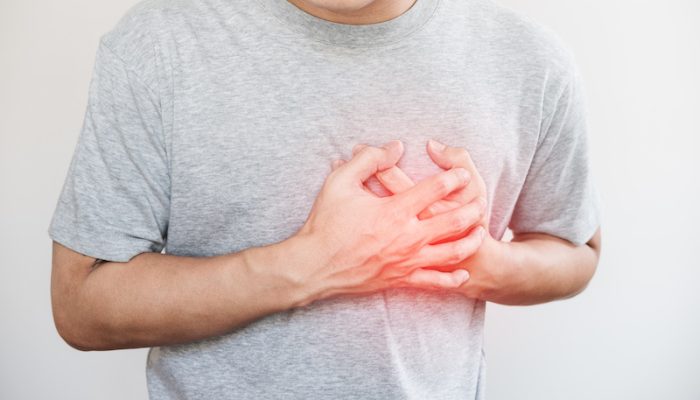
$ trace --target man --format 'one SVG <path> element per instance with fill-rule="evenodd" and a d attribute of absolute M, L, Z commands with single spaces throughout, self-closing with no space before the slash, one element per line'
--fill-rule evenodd
<path fill-rule="evenodd" d="M 482 345 L 485 300 L 506 304 L 534 304 L 572 296 L 584 289 L 594 272 L 600 251 L 599 202 L 589 169 L 583 91 L 573 56 L 552 32 L 487 0 L 255 0 L 149 0 L 138 3 L 99 42 L 84 124 L 49 231 L 54 243 L 52 302 L 57 330 L 70 345 L 83 351 L 148 347 L 147 384 L 152 399 L 274 399 L 278 398 L 449 399 L 484 398 L 484 353 Z M 501 241 L 507 227 L 513 231 L 513 242 Z"/>

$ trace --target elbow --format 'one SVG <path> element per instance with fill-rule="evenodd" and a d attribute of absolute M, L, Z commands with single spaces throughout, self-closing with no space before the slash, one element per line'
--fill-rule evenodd
<path fill-rule="evenodd" d="M 100 349 L 93 347 L 78 340 L 74 340 L 73 338 L 69 336 L 61 335 L 65 343 L 66 343 L 71 347 L 77 350 L 85 352 L 91 351 L 100 350 Z"/>
<path fill-rule="evenodd" d="M 567 298 L 573 297 L 583 292 L 589 285 L 597 269 L 599 262 L 601 253 L 602 241 L 602 237 L 601 228 L 599 227 L 593 235 L 582 247 L 589 251 L 586 257 L 585 268 L 582 268 L 579 275 L 573 290 Z"/>
<path fill-rule="evenodd" d="M 94 346 L 84 339 L 90 335 L 85 332 L 86 327 L 85 318 L 81 318 L 75 299 L 75 286 L 70 290 L 67 286 L 57 285 L 55 278 L 52 283 L 51 292 L 51 306 L 54 325 L 58 334 L 64 342 L 74 349 L 82 351 L 89 351 L 94 350 Z"/>
<path fill-rule="evenodd" d="M 58 310 L 54 307 L 53 314 L 54 322 L 57 332 L 66 344 L 75 349 L 81 351 L 89 351 L 98 350 L 94 343 L 91 343 L 84 338 L 88 335 L 83 331 L 86 329 L 78 324 L 74 323 L 65 310 Z"/>
<path fill-rule="evenodd" d="M 90 351 L 104 351 L 131 348 L 136 347 L 125 341 L 124 327 L 118 325 L 118 321 L 112 319 L 101 319 L 94 316 L 95 312 L 81 307 L 68 307 L 62 306 L 53 308 L 53 315 L 55 327 L 57 332 L 64 342 L 74 349 L 85 352 Z"/>
<path fill-rule="evenodd" d="M 73 301 L 68 301 L 68 299 L 52 298 L 52 309 L 54 324 L 58 334 L 66 344 L 75 349 L 81 351 L 85 351 L 108 350 L 112 348 L 107 336 L 108 331 L 106 321 L 97 321 L 89 309 Z"/>
<path fill-rule="evenodd" d="M 599 261 L 599 252 L 593 249 L 593 254 L 590 258 L 590 260 L 586 263 L 584 268 L 581 268 L 580 273 L 577 278 L 575 282 L 572 286 L 572 289 L 569 294 L 564 298 L 571 298 L 581 294 L 584 290 L 588 288 L 596 272 Z"/>
<path fill-rule="evenodd" d="M 118 346 L 105 335 L 105 330 L 93 328 L 89 322 L 76 322 L 72 319 L 67 320 L 62 318 L 55 318 L 55 326 L 58 333 L 65 343 L 77 350 L 85 352 L 92 351 L 103 351 L 123 348 Z"/>
<path fill-rule="evenodd" d="M 77 350 L 84 351 L 101 350 L 105 348 L 105 335 L 109 330 L 104 328 L 109 327 L 108 313 L 98 308 L 94 295 L 90 296 L 90 292 L 85 287 L 86 278 L 93 268 L 95 261 L 54 242 L 50 291 L 51 307 L 54 325 L 59 336 L 71 347 Z"/>
<path fill-rule="evenodd" d="M 572 298 L 580 294 L 587 289 L 591 281 L 595 271 L 595 266 L 593 266 L 592 271 L 585 276 L 573 289 L 565 298 Z"/>

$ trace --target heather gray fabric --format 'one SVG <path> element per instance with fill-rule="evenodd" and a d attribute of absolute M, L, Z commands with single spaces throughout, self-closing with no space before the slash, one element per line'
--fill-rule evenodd
<path fill-rule="evenodd" d="M 501 239 L 508 225 L 516 232 L 541 231 L 581 244 L 591 237 L 600 221 L 600 203 L 588 165 L 586 112 L 582 82 L 571 51 L 549 30 L 487 0 L 420 0 L 403 15 L 381 24 L 354 26 L 331 23 L 309 15 L 283 0 L 145 0 L 135 5 L 99 42 L 84 123 L 49 230 L 50 238 L 86 255 L 112 261 L 126 261 L 139 253 L 162 251 L 175 255 L 212 256 L 279 241 L 291 236 L 303 224 L 334 158 L 347 158 L 355 143 L 381 144 L 396 137 L 405 143 L 406 153 L 398 165 L 417 181 L 439 171 L 424 151 L 428 137 L 469 150 L 489 189 L 492 236 Z M 152 399 L 405 399 L 472 399 L 484 397 L 485 354 L 482 345 L 485 304 L 456 294 L 396 288 L 371 295 L 330 299 L 269 316 L 232 333 L 189 344 L 151 348 L 147 363 L 148 390 Z"/>

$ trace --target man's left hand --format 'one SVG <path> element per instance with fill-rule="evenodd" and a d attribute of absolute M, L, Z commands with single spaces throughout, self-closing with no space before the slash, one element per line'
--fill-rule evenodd
<path fill-rule="evenodd" d="M 476 229 L 481 225 L 484 229 L 484 241 L 477 252 L 459 264 L 447 266 L 437 266 L 416 270 L 408 279 L 419 285 L 431 269 L 443 271 L 451 271 L 457 269 L 463 269 L 470 273 L 470 278 L 456 290 L 465 295 L 472 298 L 484 298 L 487 292 L 492 292 L 498 288 L 501 275 L 504 273 L 497 262 L 494 262 L 501 249 L 502 243 L 492 237 L 489 231 L 489 216 L 488 195 L 485 183 L 475 166 L 468 152 L 462 148 L 446 146 L 431 139 L 427 146 L 427 151 L 431 159 L 440 167 L 446 170 L 457 167 L 465 168 L 470 172 L 471 179 L 468 185 L 452 193 L 443 200 L 437 202 L 420 213 L 419 218 L 426 219 L 464 205 L 474 201 L 482 202 L 483 211 L 481 219 L 468 230 L 457 236 L 444 239 L 440 242 L 453 240 L 467 235 L 472 229 Z M 377 178 L 387 190 L 393 194 L 397 194 L 409 189 L 416 184 L 399 167 L 395 166 L 376 174 Z M 354 155 L 367 145 L 359 144 L 352 149 Z M 338 160 L 334 163 L 334 167 L 341 165 L 343 161 Z"/>

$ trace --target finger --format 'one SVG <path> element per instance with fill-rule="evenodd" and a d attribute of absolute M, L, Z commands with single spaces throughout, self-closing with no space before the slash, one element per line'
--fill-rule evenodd
<path fill-rule="evenodd" d="M 403 170 L 395 166 L 375 174 L 384 187 L 393 194 L 401 193 L 416 185 L 413 181 Z M 458 201 L 459 198 L 463 197 L 461 190 L 449 195 L 445 198 L 450 200 L 439 200 L 426 208 L 418 216 L 419 219 L 427 219 L 437 214 L 452 210 L 468 202 Z"/>
<path fill-rule="evenodd" d="M 486 200 L 481 197 L 476 200 L 452 210 L 421 221 L 420 222 L 420 230 L 427 243 L 432 243 L 464 233 L 480 221 L 486 209 Z"/>
<path fill-rule="evenodd" d="M 395 166 L 380 172 L 376 174 L 377 178 L 383 186 L 393 194 L 401 193 L 409 189 L 415 185 L 413 181 L 403 170 L 396 166 Z"/>
<path fill-rule="evenodd" d="M 345 163 L 346 163 L 346 161 L 341 159 L 337 159 L 339 160 L 334 160 L 332 163 L 332 170 L 334 170 L 336 169 Z M 376 195 L 366 184 L 363 184 L 363 189 L 367 192 L 371 194 Z"/>
<path fill-rule="evenodd" d="M 476 171 L 476 168 L 471 157 L 466 149 L 458 147 L 451 147 L 432 139 L 430 139 L 427 146 L 427 150 L 430 157 L 437 165 L 444 169 L 450 169 L 456 167 L 462 167 L 472 171 Z"/>
<path fill-rule="evenodd" d="M 444 169 L 448 169 L 456 167 L 461 167 L 466 169 L 473 175 L 471 184 L 464 189 L 455 193 L 453 199 L 463 204 L 471 201 L 479 196 L 484 194 L 486 190 L 485 186 L 471 157 L 466 149 L 463 148 L 448 146 L 432 139 L 428 141 L 427 148 L 428 153 L 432 160 L 439 166 Z"/>
<path fill-rule="evenodd" d="M 337 159 L 332 162 L 332 171 L 334 171 L 342 165 L 346 163 L 346 161 L 341 159 Z M 377 196 L 377 194 L 371 190 L 369 186 L 365 183 L 364 184 L 363 182 L 362 187 L 367 193 Z"/>
<path fill-rule="evenodd" d="M 416 215 L 433 203 L 442 199 L 455 190 L 465 187 L 470 180 L 470 175 L 464 168 L 455 168 L 448 171 L 443 171 L 428 178 L 420 182 L 408 190 L 394 196 L 396 206 L 412 215 Z"/>
<path fill-rule="evenodd" d="M 463 284 L 469 279 L 469 272 L 464 269 L 458 269 L 448 272 L 444 272 L 418 268 L 405 277 L 401 279 L 401 283 L 412 287 L 416 287 L 428 289 L 452 289 L 460 287 Z"/>
<path fill-rule="evenodd" d="M 478 226 L 470 231 L 467 235 L 462 238 L 456 240 L 443 243 L 423 246 L 411 260 L 411 264 L 408 268 L 417 268 L 435 266 L 453 265 L 461 262 L 475 253 L 482 243 L 485 235 L 485 230 L 482 226 Z"/>
<path fill-rule="evenodd" d="M 396 165 L 386 170 L 377 172 L 376 177 L 379 181 L 387 190 L 393 194 L 406 190 L 414 185 L 413 181 L 399 168 Z M 352 150 L 352 154 L 355 155 L 368 146 L 365 144 L 361 143 L 355 145 Z M 386 178 L 384 178 L 388 174 L 390 175 Z"/>
<path fill-rule="evenodd" d="M 418 216 L 419 219 L 426 219 L 442 213 L 450 211 L 460 206 L 476 200 L 480 196 L 481 190 L 479 190 L 479 182 L 470 182 L 469 185 L 459 190 L 457 190 L 447 196 L 442 200 L 434 203 L 422 211 Z"/>
<path fill-rule="evenodd" d="M 367 147 L 367 144 L 360 143 L 355 145 L 352 150 L 352 154 L 353 156 L 355 155 L 361 150 L 366 147 Z"/>
<path fill-rule="evenodd" d="M 336 170 L 339 167 L 345 163 L 346 161 L 341 159 L 337 159 L 332 162 L 332 171 Z"/>
<path fill-rule="evenodd" d="M 393 140 L 381 147 L 367 146 L 361 150 L 347 162 L 338 168 L 338 172 L 342 171 L 344 176 L 356 181 L 358 184 L 367 180 L 371 176 L 378 172 L 394 166 L 398 161 L 403 153 L 403 145 L 399 140 Z"/>
<path fill-rule="evenodd" d="M 377 172 L 376 177 L 383 186 L 392 194 L 399 192 L 399 188 L 402 191 L 408 189 L 414 185 L 413 181 L 399 168 L 396 165 L 386 170 Z M 367 145 L 362 143 L 354 146 L 352 150 L 352 154 L 355 155 L 363 149 L 367 147 Z M 388 179 L 389 181 L 382 179 L 382 176 L 391 171 L 391 175 Z M 367 185 L 365 185 L 366 189 L 371 191 Z"/>
<path fill-rule="evenodd" d="M 419 213 L 418 218 L 421 220 L 427 219 L 446 212 L 450 211 L 468 203 L 469 202 L 465 202 L 456 200 L 446 200 L 453 196 L 448 196 L 443 200 L 436 202 L 429 206 Z M 457 192 L 462 192 L 465 190 L 460 190 Z"/>
<path fill-rule="evenodd" d="M 381 197 L 380 194 L 381 193 L 377 193 L 374 191 L 372 189 L 367 183 L 363 183 L 362 186 L 363 189 L 368 193 L 374 196 L 375 197 Z"/>

